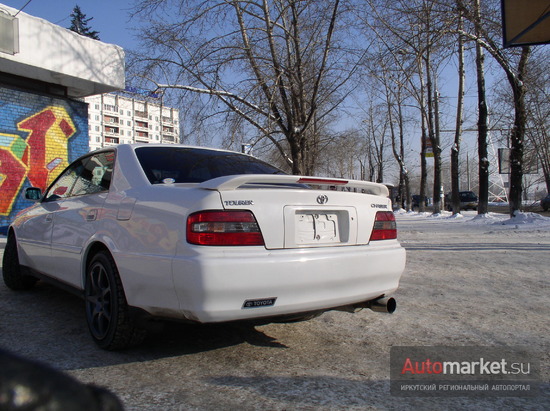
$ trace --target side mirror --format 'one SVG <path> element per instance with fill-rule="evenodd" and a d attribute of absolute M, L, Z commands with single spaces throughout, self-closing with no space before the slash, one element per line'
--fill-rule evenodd
<path fill-rule="evenodd" d="M 25 190 L 25 198 L 32 201 L 39 201 L 42 197 L 42 193 L 40 188 L 32 187 L 30 187 Z"/>

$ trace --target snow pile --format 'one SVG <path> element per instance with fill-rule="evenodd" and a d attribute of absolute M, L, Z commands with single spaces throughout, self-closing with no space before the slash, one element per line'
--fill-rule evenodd
<path fill-rule="evenodd" d="M 536 224 L 545 225 L 550 224 L 550 218 L 542 216 L 540 214 L 529 212 L 525 213 L 518 211 L 514 211 L 514 217 L 502 223 L 503 224 Z"/>

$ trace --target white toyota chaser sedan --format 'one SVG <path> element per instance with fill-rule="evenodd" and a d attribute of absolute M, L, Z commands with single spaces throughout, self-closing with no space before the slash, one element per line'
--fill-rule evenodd
<path fill-rule="evenodd" d="M 141 342 L 150 323 L 159 319 L 173 319 L 199 323 L 209 323 L 245 320 L 261 323 L 307 319 L 333 309 L 355 312 L 362 308 L 391 312 L 395 309 L 395 300 L 388 296 L 396 290 L 405 265 L 405 251 L 398 242 L 395 222 L 386 186 L 370 182 L 289 175 L 251 156 L 228 151 L 175 145 L 120 145 L 90 153 L 76 160 L 42 194 L 38 188 L 27 188 L 25 196 L 37 202 L 18 215 L 9 228 L 3 262 L 3 277 L 6 285 L 13 290 L 29 289 L 39 280 L 51 282 L 84 297 L 87 323 L 92 337 L 101 348 L 111 350 L 132 346 Z"/>

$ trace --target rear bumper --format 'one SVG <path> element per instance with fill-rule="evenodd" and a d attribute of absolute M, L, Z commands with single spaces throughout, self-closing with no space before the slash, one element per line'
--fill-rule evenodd
<path fill-rule="evenodd" d="M 405 264 L 405 249 L 396 241 L 382 241 L 373 245 L 346 247 L 281 250 L 267 250 L 262 247 L 247 247 L 239 250 L 220 247 L 193 247 L 193 255 L 176 257 L 172 263 L 173 281 L 181 312 L 186 319 L 205 323 L 255 319 L 328 309 L 359 302 L 390 294 L 397 289 Z M 273 298 L 275 303 L 252 308 L 244 307 L 245 301 L 268 301 Z"/>

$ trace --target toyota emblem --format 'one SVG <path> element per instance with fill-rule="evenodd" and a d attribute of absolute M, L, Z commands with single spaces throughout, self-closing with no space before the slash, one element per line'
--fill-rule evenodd
<path fill-rule="evenodd" d="M 328 201 L 328 196 L 326 195 L 319 195 L 317 198 L 317 203 L 320 204 L 326 204 Z"/>

